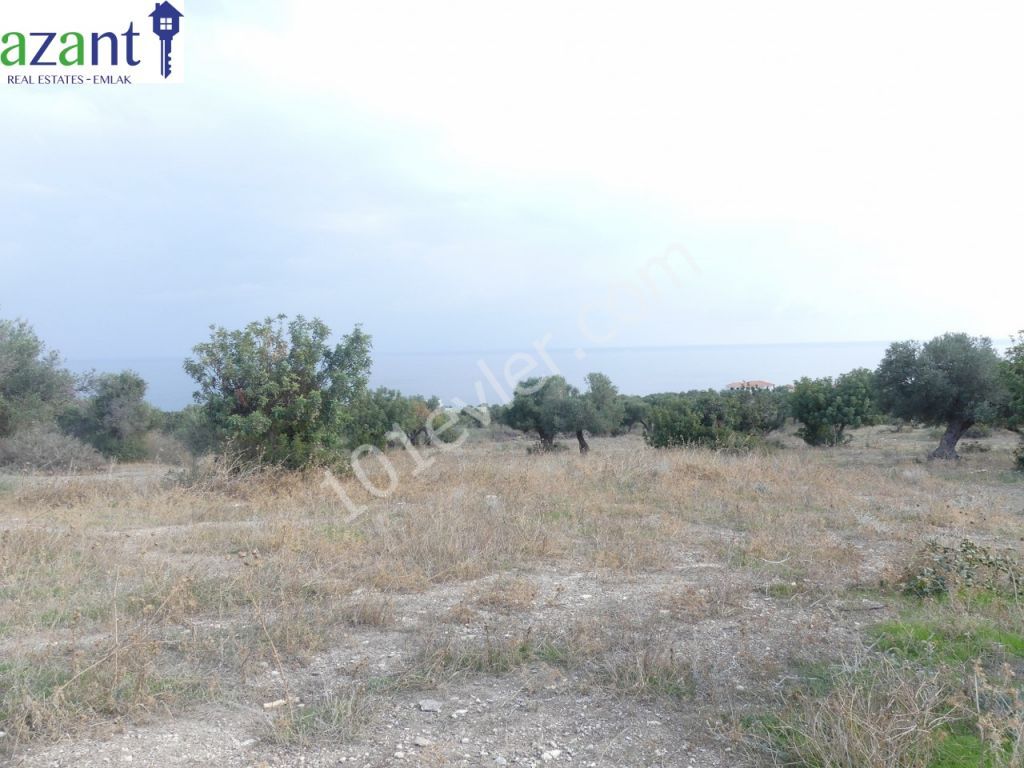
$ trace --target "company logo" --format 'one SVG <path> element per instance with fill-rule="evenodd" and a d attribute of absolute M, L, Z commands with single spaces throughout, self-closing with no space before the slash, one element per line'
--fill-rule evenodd
<path fill-rule="evenodd" d="M 154 12 L 150 15 L 153 19 L 153 30 L 161 42 L 160 70 L 162 75 L 165 79 L 169 77 L 171 72 L 171 62 L 172 40 L 178 33 L 180 29 L 180 21 L 183 15 L 168 2 L 157 3 Z"/>
<path fill-rule="evenodd" d="M 182 82 L 183 78 L 183 13 L 179 8 L 184 2 L 157 2 L 147 17 L 144 11 L 149 7 L 138 0 L 114 0 L 85 4 L 77 0 L 45 0 L 20 8 L 16 20 L 6 13 L 0 27 L 0 75 L 7 85 L 132 85 L 138 83 Z M 101 31 L 65 31 L 92 27 Z"/>

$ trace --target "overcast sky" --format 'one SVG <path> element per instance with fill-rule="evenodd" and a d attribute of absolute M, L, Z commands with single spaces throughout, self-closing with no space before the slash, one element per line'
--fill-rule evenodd
<path fill-rule="evenodd" d="M 187 82 L 178 86 L 15 88 L 0 84 L 0 316 L 26 316 L 49 342 L 71 358 L 180 357 L 206 336 L 209 323 L 233 326 L 277 312 L 318 315 L 340 332 L 361 321 L 383 352 L 517 349 L 550 332 L 556 347 L 592 345 L 579 325 L 582 313 L 613 346 L 871 340 L 926 337 L 951 329 L 1003 337 L 1023 326 L 1019 297 L 1024 269 L 1024 98 L 1022 94 L 1024 6 L 1019 3 L 765 3 L 425 2 L 256 1 L 190 3 L 186 7 Z M 656 298 L 633 289 L 645 264 L 674 248 L 688 253 Z"/>

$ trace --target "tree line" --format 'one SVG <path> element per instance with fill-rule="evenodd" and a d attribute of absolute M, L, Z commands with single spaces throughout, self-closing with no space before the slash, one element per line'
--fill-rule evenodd
<path fill-rule="evenodd" d="M 720 450 L 749 450 L 792 418 L 800 425 L 797 434 L 811 446 L 840 446 L 848 440 L 848 429 L 895 420 L 941 427 L 944 432 L 931 457 L 953 460 L 960 440 L 975 424 L 993 425 L 1019 431 L 1024 427 L 1024 334 L 1017 336 L 1003 357 L 987 338 L 952 332 L 925 342 L 905 341 L 891 344 L 875 370 L 859 368 L 836 377 L 801 378 L 791 386 L 773 390 L 695 391 L 634 396 L 622 395 L 606 374 L 590 373 L 582 390 L 556 375 L 520 381 L 510 403 L 457 410 L 445 408 L 436 397 L 408 396 L 390 388 L 369 388 L 373 340 L 358 324 L 333 345 L 330 330 L 321 320 L 281 315 L 233 330 L 212 326 L 209 339 L 196 345 L 183 367 L 196 383 L 195 403 L 179 412 L 162 412 L 145 403 L 146 383 L 136 372 L 72 375 L 25 321 L 0 320 L 0 463 L 18 463 L 10 447 L 17 436 L 47 434 L 53 447 L 68 439 L 105 456 L 127 461 L 147 458 L 148 442 L 155 433 L 173 437 L 195 454 L 226 453 L 244 461 L 298 468 L 341 464 L 357 446 L 413 446 L 455 440 L 467 429 L 478 429 L 494 423 L 537 436 L 537 452 L 557 450 L 559 435 L 575 439 L 581 455 L 590 451 L 587 435 L 619 435 L 639 430 L 652 447 L 699 446 Z M 1024 468 L 1023 449 L 1016 460 Z"/>

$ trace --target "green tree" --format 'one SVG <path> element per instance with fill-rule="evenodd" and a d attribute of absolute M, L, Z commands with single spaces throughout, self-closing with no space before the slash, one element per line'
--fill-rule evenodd
<path fill-rule="evenodd" d="M 559 375 L 528 379 L 517 385 L 513 401 L 499 413 L 505 424 L 526 432 L 536 432 L 544 450 L 553 450 L 555 438 L 561 433 L 571 433 L 576 436 L 581 454 L 586 454 L 590 450 L 584 433 L 609 434 L 621 424 L 623 417 L 623 407 L 616 388 L 608 377 L 598 372 L 587 375 L 587 391 L 582 393 Z"/>
<path fill-rule="evenodd" d="M 621 398 L 623 410 L 623 418 L 620 425 L 623 432 L 630 432 L 638 424 L 641 426 L 645 434 L 649 431 L 650 425 L 650 415 L 651 407 L 649 403 L 642 398 L 637 396 L 624 396 Z"/>
<path fill-rule="evenodd" d="M 353 443 L 354 405 L 366 396 L 370 365 L 371 338 L 357 326 L 334 347 L 329 346 L 330 329 L 321 321 L 297 316 L 291 321 L 283 314 L 233 331 L 211 326 L 211 340 L 197 345 L 183 367 L 200 387 L 194 395 L 223 444 L 247 459 L 276 463 L 293 468 L 338 461 L 342 451 Z"/>
<path fill-rule="evenodd" d="M 1012 343 L 1007 352 L 1003 366 L 1004 384 L 1007 391 L 1007 415 L 1006 424 L 1010 429 L 1020 433 L 1024 430 L 1024 330 L 1012 338 Z M 1016 467 L 1024 471 L 1024 435 L 1022 435 L 1021 443 L 1015 454 Z"/>
<path fill-rule="evenodd" d="M 21 428 L 33 424 L 52 423 L 56 416 L 74 400 L 76 387 L 75 377 L 62 367 L 59 354 L 55 351 L 47 351 L 46 346 L 26 322 L 18 320 L 12 321 L 0 319 L 0 437 L 9 436 Z"/>
<path fill-rule="evenodd" d="M 566 430 L 574 433 L 578 441 L 580 453 L 585 455 L 590 449 L 585 437 L 585 431 L 595 435 L 608 435 L 619 427 L 623 421 L 625 410 L 617 389 L 609 377 L 602 373 L 592 372 L 586 376 L 587 388 L 585 392 L 570 399 L 567 405 L 567 419 Z"/>
<path fill-rule="evenodd" d="M 814 379 L 804 377 L 795 384 L 790 400 L 793 417 L 803 424 L 798 433 L 810 445 L 839 445 L 846 441 L 845 430 L 848 426 L 855 428 L 871 421 L 876 410 L 874 395 L 874 375 L 869 369 L 859 368 L 842 375 L 834 381 L 829 377 Z"/>
<path fill-rule="evenodd" d="M 727 391 L 720 394 L 724 403 L 725 421 L 731 429 L 741 433 L 753 435 L 765 435 L 784 426 L 791 409 L 789 400 L 790 396 L 787 390 L 780 388 L 773 390 L 746 390 Z"/>
<path fill-rule="evenodd" d="M 145 459 L 146 455 L 145 435 L 158 424 L 158 416 L 155 410 L 145 402 L 146 382 L 134 371 L 89 376 L 85 389 L 86 397 L 59 416 L 59 423 L 65 431 L 88 443 L 105 455 L 128 461 Z"/>
<path fill-rule="evenodd" d="M 558 434 L 566 431 L 568 425 L 567 414 L 567 405 L 570 399 L 579 397 L 579 391 L 567 383 L 563 377 L 558 375 L 541 378 L 532 378 L 521 381 L 516 388 L 512 402 L 500 414 L 506 425 L 525 432 L 536 432 L 544 450 L 552 450 Z"/>
<path fill-rule="evenodd" d="M 356 443 L 376 446 L 382 448 L 390 444 L 430 445 L 435 437 L 445 443 L 457 439 L 459 431 L 451 428 L 450 421 L 458 421 L 458 416 L 449 416 L 442 407 L 438 397 L 406 396 L 397 390 L 380 387 L 359 400 L 353 407 L 354 414 L 351 432 Z"/>
<path fill-rule="evenodd" d="M 645 439 L 649 445 L 658 448 L 693 446 L 697 445 L 712 446 L 717 443 L 717 436 L 713 427 L 705 426 L 703 415 L 696 409 L 692 400 L 683 395 L 659 396 L 651 406 L 649 416 L 649 428 L 645 434 Z"/>
<path fill-rule="evenodd" d="M 701 446 L 715 449 L 744 450 L 751 448 L 767 433 L 782 426 L 788 415 L 788 393 L 784 391 L 735 391 L 696 390 L 683 393 L 669 393 L 650 395 L 643 399 L 649 410 L 649 422 L 645 432 L 645 440 L 654 447 Z"/>
<path fill-rule="evenodd" d="M 932 458 L 949 459 L 959 458 L 956 448 L 958 441 L 974 424 L 994 420 L 1006 404 L 1005 380 L 1000 374 L 1000 360 L 989 338 L 973 337 L 963 333 L 949 333 L 922 344 L 912 341 L 896 342 L 890 346 L 876 372 L 879 400 L 882 408 L 896 417 L 946 427 L 938 447 L 931 454 Z"/>
<path fill-rule="evenodd" d="M 352 414 L 348 430 L 353 443 L 360 445 L 373 445 L 380 448 L 386 447 L 389 443 L 388 434 L 397 428 L 407 435 L 412 434 L 416 428 L 416 420 L 412 401 L 396 390 L 381 387 L 367 393 L 352 404 L 351 409 Z"/>

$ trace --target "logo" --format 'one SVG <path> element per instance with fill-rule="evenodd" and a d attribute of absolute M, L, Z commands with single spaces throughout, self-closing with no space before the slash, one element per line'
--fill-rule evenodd
<path fill-rule="evenodd" d="M 172 40 L 179 31 L 182 14 L 168 2 L 157 3 L 154 12 L 150 15 L 153 19 L 153 30 L 161 42 L 160 70 L 162 75 L 165 79 L 169 77 L 171 72 L 171 62 Z"/>
<path fill-rule="evenodd" d="M 184 71 L 183 0 L 150 4 L 142 0 L 103 0 L 87 3 L 76 0 L 36 0 L 6 12 L 0 23 L 0 77 L 7 86 L 93 85 L 132 85 L 142 83 L 181 83 Z"/>

